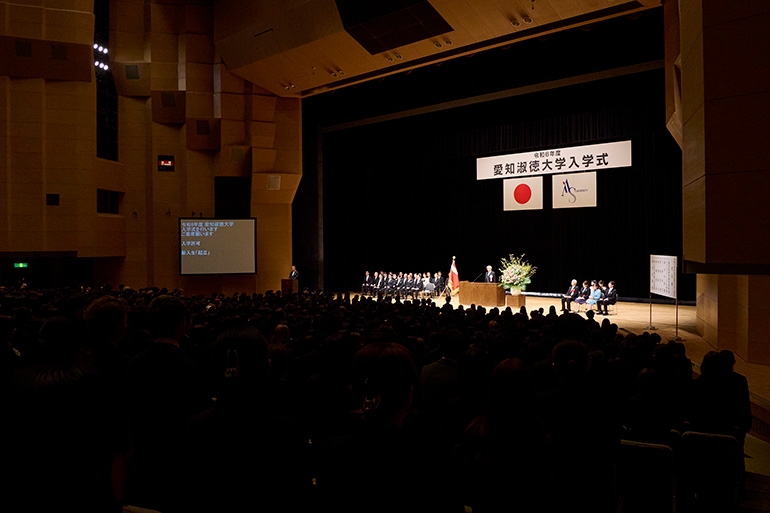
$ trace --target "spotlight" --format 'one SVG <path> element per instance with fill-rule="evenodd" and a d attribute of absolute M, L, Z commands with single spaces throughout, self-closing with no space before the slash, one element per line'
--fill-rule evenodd
<path fill-rule="evenodd" d="M 514 27 L 519 27 L 520 25 L 520 23 L 518 19 L 514 19 L 511 21 L 511 25 Z"/>
<path fill-rule="evenodd" d="M 96 43 L 94 43 L 93 48 L 96 49 L 98 48 L 98 44 Z"/>
<path fill-rule="evenodd" d="M 526 15 L 523 19 L 525 23 L 529 24 L 533 21 L 531 17 L 527 16 Z"/>
<path fill-rule="evenodd" d="M 401 54 L 397 53 L 393 55 L 396 57 L 394 58 L 398 59 L 402 59 L 402 58 Z"/>
<path fill-rule="evenodd" d="M 438 41 L 434 43 L 435 47 L 438 48 L 442 48 L 443 45 L 439 42 Z"/>
<path fill-rule="evenodd" d="M 447 46 L 450 46 L 454 43 L 449 39 L 445 39 L 444 42 Z"/>

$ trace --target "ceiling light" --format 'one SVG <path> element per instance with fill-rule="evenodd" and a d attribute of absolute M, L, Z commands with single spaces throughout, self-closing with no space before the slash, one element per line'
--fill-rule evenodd
<path fill-rule="evenodd" d="M 389 55 L 387 55 L 386 58 L 389 62 L 393 62 L 394 58 Z"/>
<path fill-rule="evenodd" d="M 345 74 L 343 70 L 337 70 L 337 72 L 340 76 L 344 76 L 344 74 Z"/>
<path fill-rule="evenodd" d="M 445 39 L 444 42 L 447 46 L 450 46 L 454 43 L 449 39 Z"/>
<path fill-rule="evenodd" d="M 94 43 L 93 48 L 96 49 L 98 48 L 98 44 L 96 43 Z"/>
<path fill-rule="evenodd" d="M 333 71 L 331 71 L 329 72 L 331 76 L 336 78 L 337 77 L 337 73 Z"/>
<path fill-rule="evenodd" d="M 398 59 L 402 59 L 402 56 L 398 53 L 397 53 L 393 55 L 396 57 L 394 58 Z"/>
<path fill-rule="evenodd" d="M 519 27 L 520 25 L 520 23 L 518 19 L 515 19 L 511 20 L 511 25 L 514 27 Z"/>
<path fill-rule="evenodd" d="M 527 16 L 526 15 L 523 19 L 524 22 L 528 24 L 533 22 L 531 21 L 533 21 L 531 17 Z"/>
<path fill-rule="evenodd" d="M 438 48 L 442 48 L 443 45 L 439 42 L 438 41 L 434 43 L 435 47 Z"/>

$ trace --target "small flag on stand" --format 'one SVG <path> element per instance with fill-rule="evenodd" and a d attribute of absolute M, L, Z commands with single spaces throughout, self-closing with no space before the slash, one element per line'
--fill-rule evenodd
<path fill-rule="evenodd" d="M 449 276 L 451 292 L 452 295 L 456 295 L 459 291 L 459 276 L 457 268 L 455 261 L 456 257 L 453 255 L 450 270 L 450 276 Z"/>

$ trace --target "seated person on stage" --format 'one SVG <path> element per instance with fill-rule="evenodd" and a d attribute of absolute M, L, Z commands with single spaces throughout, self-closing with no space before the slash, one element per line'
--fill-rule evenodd
<path fill-rule="evenodd" d="M 575 300 L 579 296 L 580 290 L 577 280 L 573 279 L 570 286 L 565 294 L 562 295 L 561 302 L 561 311 L 566 312 L 570 311 L 570 306 L 571 302 Z"/>
<path fill-rule="evenodd" d="M 603 315 L 608 315 L 608 305 L 616 304 L 617 300 L 617 292 L 614 281 L 609 281 L 607 289 L 605 295 L 597 303 L 597 307 L 599 311 Z"/>
<path fill-rule="evenodd" d="M 446 285 L 446 281 L 442 275 L 441 271 L 437 271 L 434 276 L 434 290 L 436 295 L 442 294 L 444 290 Z"/>
<path fill-rule="evenodd" d="M 586 302 L 589 306 L 590 309 L 592 305 L 597 305 L 598 309 L 598 303 L 602 297 L 602 292 L 597 282 L 592 280 L 591 287 L 591 292 Z"/>
<path fill-rule="evenodd" d="M 398 279 L 395 274 L 391 273 L 388 276 L 388 281 L 386 286 L 385 284 L 385 296 L 396 296 L 396 290 L 398 283 Z"/>
<path fill-rule="evenodd" d="M 607 292 L 607 288 L 603 280 L 598 280 L 598 288 L 601 290 L 602 296 L 603 299 L 605 297 Z"/>
<path fill-rule="evenodd" d="M 423 297 L 427 296 L 432 297 L 433 296 L 434 288 L 435 287 L 433 278 L 430 272 L 426 272 L 422 274 L 422 286 L 420 290 L 420 296 Z"/>
<path fill-rule="evenodd" d="M 375 270 L 375 277 L 371 276 L 368 270 L 365 271 L 365 275 L 362 283 L 361 290 L 362 295 L 367 295 L 371 294 L 374 284 L 377 273 Z"/>
<path fill-rule="evenodd" d="M 577 296 L 574 300 L 575 303 L 579 305 L 585 304 L 590 295 L 591 291 L 588 280 L 584 280 L 581 288 Z"/>

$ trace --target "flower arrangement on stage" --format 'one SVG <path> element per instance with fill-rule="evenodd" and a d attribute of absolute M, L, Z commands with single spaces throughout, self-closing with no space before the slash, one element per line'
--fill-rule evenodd
<path fill-rule="evenodd" d="M 537 268 L 524 259 L 524 254 L 518 256 L 511 254 L 506 258 L 502 258 L 500 271 L 501 275 L 500 282 L 500 286 L 510 289 L 516 289 L 525 290 L 526 286 L 531 282 L 531 278 L 535 273 Z"/>

